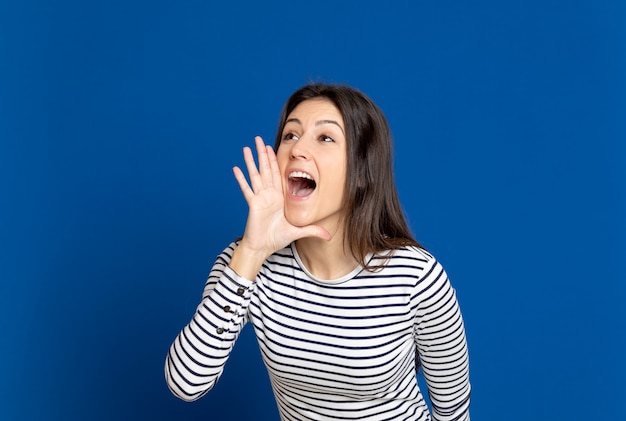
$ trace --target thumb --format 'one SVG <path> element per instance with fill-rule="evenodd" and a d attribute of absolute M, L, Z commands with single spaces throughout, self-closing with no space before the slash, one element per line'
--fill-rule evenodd
<path fill-rule="evenodd" d="M 314 225 L 309 225 L 301 228 L 300 233 L 300 238 L 311 237 L 315 237 L 323 239 L 329 241 L 332 237 L 330 233 L 324 228 L 320 226 Z"/>

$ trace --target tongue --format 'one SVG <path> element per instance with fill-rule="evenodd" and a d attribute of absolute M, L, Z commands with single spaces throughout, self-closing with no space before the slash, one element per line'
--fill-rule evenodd
<path fill-rule="evenodd" d="M 292 195 L 299 197 L 303 197 L 307 196 L 313 192 L 314 188 L 310 181 L 302 178 L 295 178 L 290 180 L 290 191 Z"/>

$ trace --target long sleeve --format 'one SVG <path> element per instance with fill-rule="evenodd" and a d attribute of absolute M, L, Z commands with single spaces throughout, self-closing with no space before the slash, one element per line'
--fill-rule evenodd
<path fill-rule="evenodd" d="M 186 401 L 196 400 L 213 388 L 223 371 L 224 366 L 243 327 L 247 322 L 248 307 L 256 284 L 240 277 L 227 265 L 236 245 L 232 244 L 219 255 L 208 277 L 201 302 L 198 306 L 192 319 L 182 330 L 175 339 L 170 348 L 165 363 L 165 376 L 169 388 L 176 396 Z"/>
<path fill-rule="evenodd" d="M 430 266 L 425 269 L 425 275 L 421 281 L 424 285 L 420 292 L 416 324 L 416 336 L 417 346 L 432 405 L 432 417 L 434 421 L 470 421 L 469 410 L 471 388 L 469 378 L 469 359 L 463 320 L 457 300 L 455 291 L 451 286 L 445 271 L 439 263 L 433 259 Z"/>

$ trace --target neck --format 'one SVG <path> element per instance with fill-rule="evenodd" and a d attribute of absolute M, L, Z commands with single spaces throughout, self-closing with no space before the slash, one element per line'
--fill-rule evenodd
<path fill-rule="evenodd" d="M 334 235 L 332 239 L 328 241 L 313 237 L 303 238 L 296 241 L 296 246 L 300 257 L 307 270 L 317 278 L 329 280 L 341 278 L 349 273 L 358 266 L 358 262 L 345 247 L 342 235 Z"/>

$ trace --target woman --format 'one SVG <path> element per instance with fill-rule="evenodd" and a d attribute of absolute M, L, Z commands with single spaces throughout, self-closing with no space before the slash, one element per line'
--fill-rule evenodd
<path fill-rule="evenodd" d="M 198 399 L 215 385 L 243 326 L 251 320 L 267 368 L 282 420 L 430 420 L 431 414 L 417 385 L 417 361 L 421 362 L 432 402 L 432 420 L 469 420 L 470 391 L 467 349 L 463 322 L 454 291 L 441 265 L 411 237 L 400 206 L 392 172 L 391 135 L 384 115 L 372 101 L 357 90 L 343 86 L 312 84 L 299 89 L 289 98 L 282 112 L 274 150 L 257 137 L 258 169 L 250 148 L 243 148 L 250 184 L 239 167 L 233 170 L 250 210 L 242 239 L 229 245 L 215 262 L 196 313 L 171 346 L 164 366 L 168 386 L 175 395 L 187 401 Z"/>

